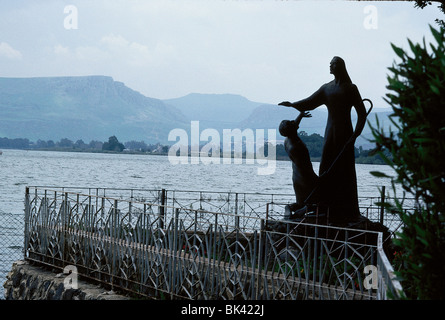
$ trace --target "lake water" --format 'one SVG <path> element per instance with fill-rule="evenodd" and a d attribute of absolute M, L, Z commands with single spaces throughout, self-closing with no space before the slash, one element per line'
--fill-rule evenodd
<path fill-rule="evenodd" d="M 10 269 L 12 262 L 22 257 L 24 196 L 26 186 L 52 186 L 106 188 L 132 188 L 182 190 L 226 191 L 245 193 L 292 194 L 291 165 L 290 161 L 277 161 L 274 168 L 274 173 L 267 175 L 258 175 L 258 168 L 265 167 L 258 164 L 223 164 L 205 164 L 200 161 L 196 164 L 171 164 L 167 156 L 156 156 L 121 154 L 82 153 L 12 150 L 3 150 L 0 161 L 0 284 L 3 285 L 7 273 Z M 390 183 L 388 179 L 377 178 L 371 175 L 369 171 L 380 171 L 392 176 L 393 171 L 389 166 L 356 164 L 359 197 L 379 196 L 378 188 L 384 185 L 389 187 Z M 318 172 L 318 163 L 313 163 L 315 172 Z"/>

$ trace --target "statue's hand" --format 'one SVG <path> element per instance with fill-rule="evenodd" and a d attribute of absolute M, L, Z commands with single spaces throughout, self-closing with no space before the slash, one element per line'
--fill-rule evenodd
<path fill-rule="evenodd" d="M 303 115 L 303 117 L 311 117 L 313 116 L 309 113 L 311 112 L 306 112 L 308 111 L 302 113 Z"/>
<path fill-rule="evenodd" d="M 292 103 L 288 101 L 285 101 L 278 104 L 279 105 L 289 107 L 293 106 L 292 105 Z"/>

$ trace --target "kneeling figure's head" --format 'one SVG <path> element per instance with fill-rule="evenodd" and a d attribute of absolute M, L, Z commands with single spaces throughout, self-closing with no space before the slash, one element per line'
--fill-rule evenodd
<path fill-rule="evenodd" d="M 280 134 L 285 137 L 288 137 L 292 135 L 295 135 L 296 133 L 295 121 L 291 120 L 284 120 L 280 122 L 279 130 Z"/>

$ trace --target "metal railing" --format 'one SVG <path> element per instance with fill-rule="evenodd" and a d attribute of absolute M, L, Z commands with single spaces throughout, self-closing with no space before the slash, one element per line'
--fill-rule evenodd
<path fill-rule="evenodd" d="M 380 293 L 380 288 L 396 289 L 391 295 L 397 297 L 398 284 L 394 285 L 391 267 L 383 253 L 381 233 L 313 224 L 284 222 L 266 218 L 264 208 L 273 202 L 268 198 L 254 206 L 245 206 L 249 201 L 238 194 L 234 213 L 227 213 L 225 207 L 233 203 L 230 198 L 223 198 L 215 192 L 215 200 L 209 198 L 207 193 L 198 202 L 181 204 L 177 192 L 174 197 L 167 198 L 165 190 L 145 192 L 134 190 L 89 189 L 85 194 L 73 189 L 28 187 L 26 192 L 25 205 L 25 228 L 24 251 L 26 260 L 63 269 L 67 264 L 76 267 L 79 275 L 119 290 L 158 299 L 373 299 L 387 298 L 386 293 Z M 376 265 L 379 271 L 379 286 L 376 290 L 366 285 L 364 267 Z M 207 206 L 214 207 L 215 211 L 208 210 Z"/>
<path fill-rule="evenodd" d="M 159 205 L 185 209 L 207 211 L 218 213 L 230 213 L 237 215 L 277 220 L 283 219 L 284 206 L 295 201 L 295 195 L 291 194 L 275 194 L 253 193 L 210 191 L 187 190 L 146 189 L 142 188 L 103 188 L 77 187 L 33 186 L 30 188 L 49 189 L 61 192 L 71 192 L 113 198 L 120 200 L 146 202 Z M 359 208 L 361 215 L 374 222 L 379 222 L 389 228 L 392 233 L 396 231 L 401 227 L 402 223 L 397 215 L 387 213 L 384 208 L 380 203 L 393 201 L 391 197 L 359 197 Z M 404 210 L 412 210 L 415 206 L 414 199 L 406 199 Z"/>

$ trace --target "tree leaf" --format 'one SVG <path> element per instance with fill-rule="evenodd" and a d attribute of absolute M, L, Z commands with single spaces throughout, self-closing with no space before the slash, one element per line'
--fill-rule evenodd
<path fill-rule="evenodd" d="M 443 33 L 440 32 L 435 29 L 431 26 L 430 25 L 430 29 L 434 37 L 439 44 L 443 42 Z"/>
<path fill-rule="evenodd" d="M 391 45 L 394 51 L 397 55 L 398 56 L 403 60 L 405 60 L 405 53 L 403 49 L 398 47 L 391 43 Z"/>
<path fill-rule="evenodd" d="M 433 92 L 438 95 L 440 95 L 440 91 L 435 85 L 431 84 L 430 87 Z"/>
<path fill-rule="evenodd" d="M 378 171 L 370 171 L 370 174 L 376 177 L 383 178 L 391 178 L 391 177 L 382 172 Z"/>

